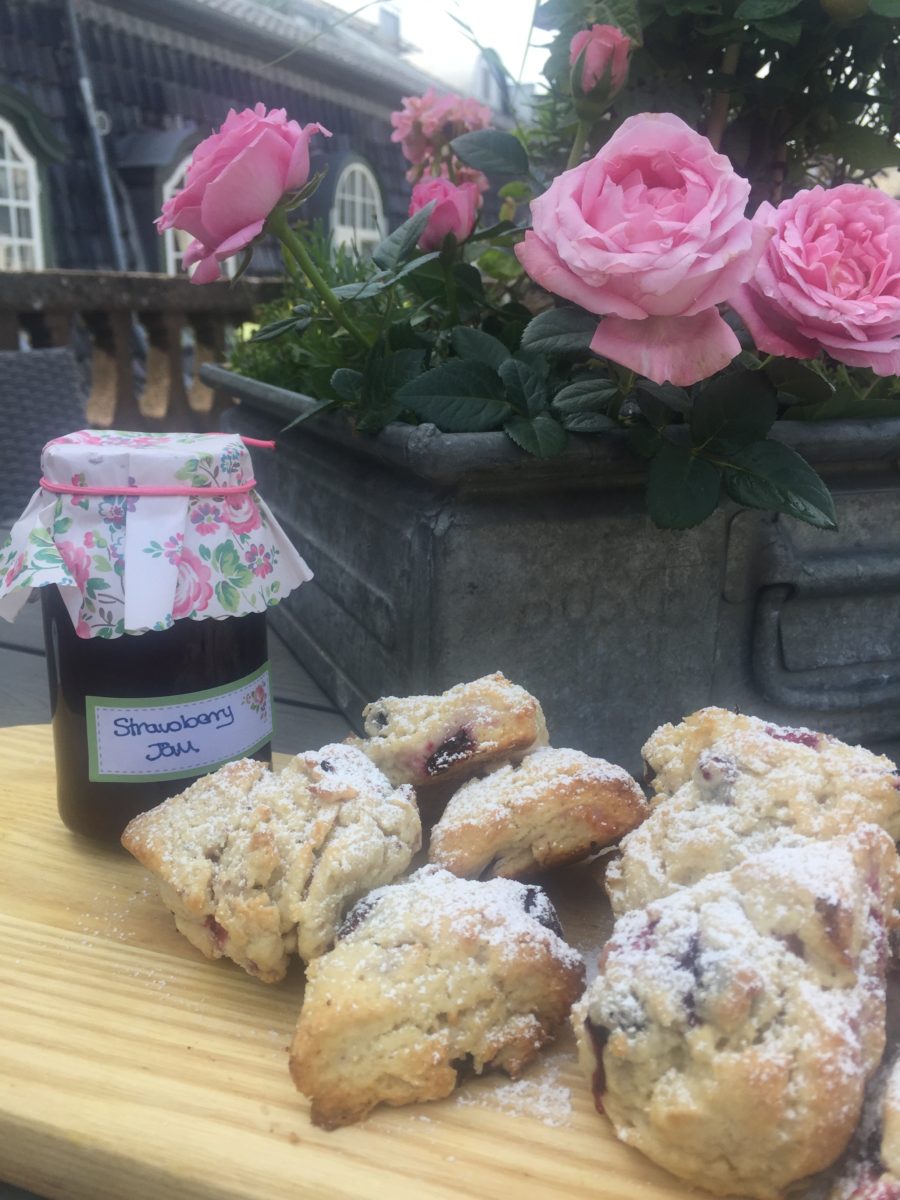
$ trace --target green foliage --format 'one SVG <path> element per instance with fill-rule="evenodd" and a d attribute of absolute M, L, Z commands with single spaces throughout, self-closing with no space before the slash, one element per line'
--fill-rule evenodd
<path fill-rule="evenodd" d="M 568 46 L 574 33 L 596 22 L 618 24 L 635 42 L 627 87 L 616 98 L 612 110 L 593 130 L 591 147 L 600 146 L 627 116 L 644 111 L 672 111 L 702 132 L 708 132 L 752 185 L 752 204 L 774 202 L 814 182 L 828 185 L 871 177 L 877 170 L 900 163 L 896 137 L 900 121 L 900 0 L 765 0 L 641 0 L 638 25 L 633 0 L 547 0 L 536 10 L 537 27 L 556 33 L 545 70 L 549 91 L 539 99 L 534 129 L 527 140 L 535 171 L 547 179 L 564 166 L 575 123 L 569 84 Z"/>

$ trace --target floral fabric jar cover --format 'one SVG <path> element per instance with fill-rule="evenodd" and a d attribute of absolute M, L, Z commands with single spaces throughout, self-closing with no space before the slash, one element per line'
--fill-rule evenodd
<path fill-rule="evenodd" d="M 82 430 L 47 443 L 42 456 L 43 481 L 0 552 L 0 615 L 12 621 L 35 587 L 57 585 L 79 636 L 108 638 L 168 629 L 177 619 L 217 619 L 265 610 L 313 575 L 254 489 L 250 454 L 236 435 L 179 433 L 161 434 Z M 86 489 L 56 493 L 53 487 Z M 147 489 L 147 494 L 132 494 L 132 489 Z"/>

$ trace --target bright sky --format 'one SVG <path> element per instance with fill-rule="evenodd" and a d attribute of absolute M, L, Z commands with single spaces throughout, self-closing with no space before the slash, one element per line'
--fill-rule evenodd
<path fill-rule="evenodd" d="M 523 82 L 537 82 L 545 55 L 533 47 L 526 54 L 535 0 L 390 0 L 387 6 L 399 14 L 402 38 L 420 49 L 408 57 L 411 62 L 455 87 L 464 87 L 469 84 L 476 53 L 471 43 L 449 14 L 453 14 L 467 24 L 481 44 L 498 52 L 514 78 L 521 76 Z M 359 10 L 366 0 L 329 0 L 335 6 L 351 12 Z M 367 6 L 359 15 L 366 20 L 377 21 L 379 2 Z M 548 36 L 537 29 L 532 38 L 540 45 Z"/>

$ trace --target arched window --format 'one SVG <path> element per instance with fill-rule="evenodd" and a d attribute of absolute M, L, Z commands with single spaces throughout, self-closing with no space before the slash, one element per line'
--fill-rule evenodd
<path fill-rule="evenodd" d="M 184 253 L 192 240 L 191 234 L 175 229 L 168 229 L 163 232 L 166 273 L 174 275 L 182 273 Z M 193 154 L 189 154 L 182 159 L 162 184 L 162 202 L 167 201 L 185 186 L 187 170 Z M 234 276 L 239 259 L 233 258 L 223 261 L 220 266 L 224 274 L 228 277 Z M 194 269 L 188 267 L 188 274 Z"/>
<path fill-rule="evenodd" d="M 385 221 L 380 189 L 372 170 L 362 162 L 357 161 L 351 163 L 342 170 L 337 180 L 331 218 L 331 230 L 334 243 L 354 246 L 361 255 L 369 256 L 385 235 Z"/>
<path fill-rule="evenodd" d="M 0 270 L 26 270 L 43 269 L 45 259 L 40 207 L 40 186 L 36 160 L 25 148 L 12 125 L 0 117 Z"/>

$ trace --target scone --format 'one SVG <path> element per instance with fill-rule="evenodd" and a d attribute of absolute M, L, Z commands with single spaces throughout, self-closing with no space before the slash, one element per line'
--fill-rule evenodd
<path fill-rule="evenodd" d="M 364 893 L 401 875 L 421 845 L 421 825 L 412 788 L 394 788 L 365 755 L 347 745 L 332 745 L 296 757 L 276 776 L 261 763 L 246 759 L 227 765 L 156 808 L 133 819 L 122 836 L 123 846 L 156 875 L 162 900 L 173 913 L 178 930 L 208 958 L 228 957 L 267 983 L 282 979 L 292 952 L 309 961 L 329 948 L 346 909 Z"/>
<path fill-rule="evenodd" d="M 801 844 L 806 838 L 825 839 L 851 832 L 865 821 L 882 826 L 896 839 L 900 834 L 900 779 L 891 760 L 807 730 L 790 730 L 719 709 L 705 709 L 676 726 L 662 726 L 647 742 L 643 755 L 656 773 L 650 818 L 622 841 L 619 856 L 607 867 L 606 886 L 615 914 L 648 904 L 711 873 L 725 871 L 778 845 Z"/>
<path fill-rule="evenodd" d="M 854 1138 L 848 1158 L 828 1193 L 827 1200 L 900 1200 L 900 1059 L 895 1058 L 891 1063 L 884 1065 L 870 1087 L 859 1128 Z"/>
<path fill-rule="evenodd" d="M 759 718 L 716 707 L 708 707 L 691 714 L 678 724 L 663 724 L 651 735 L 642 750 L 653 803 L 670 796 L 695 776 L 698 758 L 724 742 L 743 748 L 751 754 L 762 745 L 774 743 L 789 751 L 793 746 L 807 752 L 799 754 L 796 760 L 808 763 L 815 761 L 824 786 L 834 791 L 849 785 L 862 803 L 870 805 L 873 813 L 870 819 L 886 828 L 897 840 L 900 836 L 900 801 L 887 796 L 888 787 L 900 788 L 900 777 L 894 763 L 885 756 L 877 756 L 859 746 L 851 746 L 830 735 L 803 728 L 781 726 Z"/>
<path fill-rule="evenodd" d="M 471 682 L 457 685 L 438 696 L 388 697 L 369 704 L 363 711 L 365 739 L 350 738 L 347 743 L 361 748 L 395 785 L 410 783 L 418 790 L 449 781 L 459 782 L 503 762 L 515 760 L 533 748 L 547 743 L 547 730 L 540 703 L 521 687 L 508 681 L 500 672 Z"/>
<path fill-rule="evenodd" d="M 885 913 L 896 900 L 899 864 L 891 837 L 875 826 L 864 826 L 850 837 L 774 851 L 620 918 L 601 956 L 601 972 L 573 1013 L 580 1058 L 591 1079 L 596 1103 L 608 1114 L 619 1137 L 680 1177 L 719 1194 L 774 1198 L 791 1184 L 829 1166 L 843 1151 L 858 1121 L 866 1082 L 877 1067 L 885 1042 Z"/>
<path fill-rule="evenodd" d="M 554 910 L 540 888 L 500 879 L 484 882 L 465 881 L 434 867 L 424 867 L 405 882 L 377 890 L 360 902 L 343 923 L 335 949 L 310 964 L 304 1001 L 291 1047 L 290 1069 L 297 1088 L 310 1097 L 312 1122 L 328 1129 L 358 1121 L 380 1102 L 394 1106 L 443 1098 L 452 1092 L 462 1071 L 501 1068 L 515 1078 L 565 1018 L 584 985 L 584 961 L 562 939 Z"/>
<path fill-rule="evenodd" d="M 574 750 L 544 747 L 527 754 L 518 764 L 501 767 L 481 779 L 468 781 L 451 798 L 431 834 L 429 860 L 461 876 L 472 877 L 487 875 L 519 878 L 540 870 L 583 859 L 622 836 L 645 819 L 648 809 L 642 790 L 624 769 Z"/>

